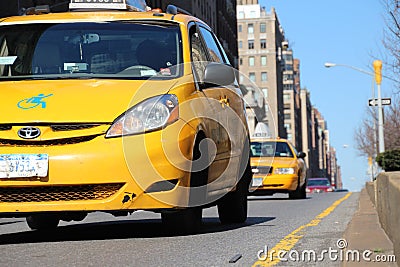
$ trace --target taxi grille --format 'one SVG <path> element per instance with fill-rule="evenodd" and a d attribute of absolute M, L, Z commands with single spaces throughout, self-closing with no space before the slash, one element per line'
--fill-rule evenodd
<path fill-rule="evenodd" d="M 259 166 L 257 167 L 253 167 L 252 170 L 258 170 L 258 172 L 256 173 L 261 174 L 272 174 L 272 170 L 273 168 L 269 166 Z"/>
<path fill-rule="evenodd" d="M 25 202 L 38 202 L 61 201 L 70 201 L 93 200 L 103 200 L 115 194 L 124 184 L 122 183 L 110 183 L 108 184 L 99 184 L 77 185 L 51 186 L 20 187 L 4 187 L 0 188 L 0 203 Z"/>
<path fill-rule="evenodd" d="M 101 134 L 95 134 L 97 135 L 82 136 L 78 137 L 66 138 L 50 140 L 38 141 L 17 140 L 9 139 L 0 139 L 0 146 L 31 146 L 45 146 L 66 145 L 73 144 L 90 141 L 95 138 Z"/>
<path fill-rule="evenodd" d="M 52 125 L 50 126 L 53 131 L 70 131 L 88 129 L 93 128 L 101 125 L 99 124 L 71 124 L 65 125 L 62 124 L 58 125 Z"/>
<path fill-rule="evenodd" d="M 0 124 L 0 131 L 4 131 L 11 130 L 12 129 L 12 125 L 10 124 Z"/>

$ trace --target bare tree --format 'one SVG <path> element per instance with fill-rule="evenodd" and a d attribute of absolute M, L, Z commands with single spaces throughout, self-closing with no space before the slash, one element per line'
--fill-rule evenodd
<path fill-rule="evenodd" d="M 366 117 L 363 121 L 360 126 L 356 128 L 354 136 L 356 148 L 362 156 L 372 157 L 378 154 L 378 146 L 376 142 L 378 134 L 377 130 L 378 126 L 377 116 L 377 112 L 374 113 L 374 109 L 369 107 L 366 113 Z M 391 106 L 386 106 L 384 112 L 384 132 L 385 150 L 400 149 L 400 97 L 393 97 Z M 374 120 L 376 126 L 374 127 Z M 374 133 L 374 129 L 375 128 L 375 135 Z"/>
<path fill-rule="evenodd" d="M 385 9 L 385 19 L 386 27 L 384 30 L 383 44 L 387 52 L 388 56 L 385 60 L 385 68 L 389 74 L 390 78 L 395 81 L 399 81 L 400 73 L 400 0 L 382 0 L 383 5 Z M 397 82 L 396 86 L 399 90 L 400 86 L 400 82 Z"/>

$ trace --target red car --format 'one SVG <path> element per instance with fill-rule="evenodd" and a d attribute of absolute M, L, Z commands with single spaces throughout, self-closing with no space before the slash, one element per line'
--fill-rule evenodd
<path fill-rule="evenodd" d="M 332 192 L 335 190 L 334 189 L 329 180 L 330 179 L 324 178 L 309 178 L 308 180 L 307 178 L 307 183 L 306 192 L 309 193 L 315 193 Z"/>

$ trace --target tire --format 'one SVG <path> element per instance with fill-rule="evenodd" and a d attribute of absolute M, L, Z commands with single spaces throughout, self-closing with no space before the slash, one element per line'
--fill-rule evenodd
<path fill-rule="evenodd" d="M 299 178 L 298 185 L 295 191 L 293 191 L 289 192 L 289 199 L 306 199 L 306 181 L 301 187 L 300 184 L 300 180 Z"/>
<path fill-rule="evenodd" d="M 202 134 L 199 134 L 196 139 L 193 152 L 193 162 L 190 180 L 189 203 L 189 207 L 179 211 L 162 213 L 161 215 L 162 221 L 167 230 L 174 233 L 183 234 L 194 234 L 200 231 L 202 223 L 202 206 L 206 205 L 207 194 L 208 167 L 204 168 L 202 167 L 207 165 L 205 159 L 199 160 L 202 156 L 200 151 L 201 141 L 206 137 Z M 205 155 L 208 155 L 208 151 L 207 147 L 202 147 L 202 150 Z"/>
<path fill-rule="evenodd" d="M 236 191 L 229 192 L 228 194 L 224 196 L 218 204 L 218 212 L 220 221 L 224 224 L 239 223 L 243 223 L 247 220 L 247 216 L 248 204 L 247 200 L 249 184 L 251 180 L 251 168 L 249 162 L 248 165 L 242 178 L 238 183 Z"/>
<path fill-rule="evenodd" d="M 44 214 L 37 214 L 26 217 L 26 221 L 29 227 L 33 230 L 46 230 L 55 229 L 58 225 L 60 220 L 58 216 L 55 214 L 42 213 Z"/>
<path fill-rule="evenodd" d="M 182 234 L 193 234 L 198 233 L 201 228 L 202 222 L 202 208 L 198 207 L 193 208 L 188 208 L 180 211 L 168 213 L 161 213 L 162 222 L 168 231 L 175 233 Z"/>

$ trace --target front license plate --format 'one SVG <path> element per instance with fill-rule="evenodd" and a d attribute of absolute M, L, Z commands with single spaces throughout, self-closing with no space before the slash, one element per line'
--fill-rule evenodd
<path fill-rule="evenodd" d="M 255 187 L 262 186 L 263 178 L 253 178 L 252 181 L 252 186 Z"/>
<path fill-rule="evenodd" d="M 46 177 L 48 173 L 48 154 L 0 154 L 0 178 L 18 178 L 41 177 Z"/>

